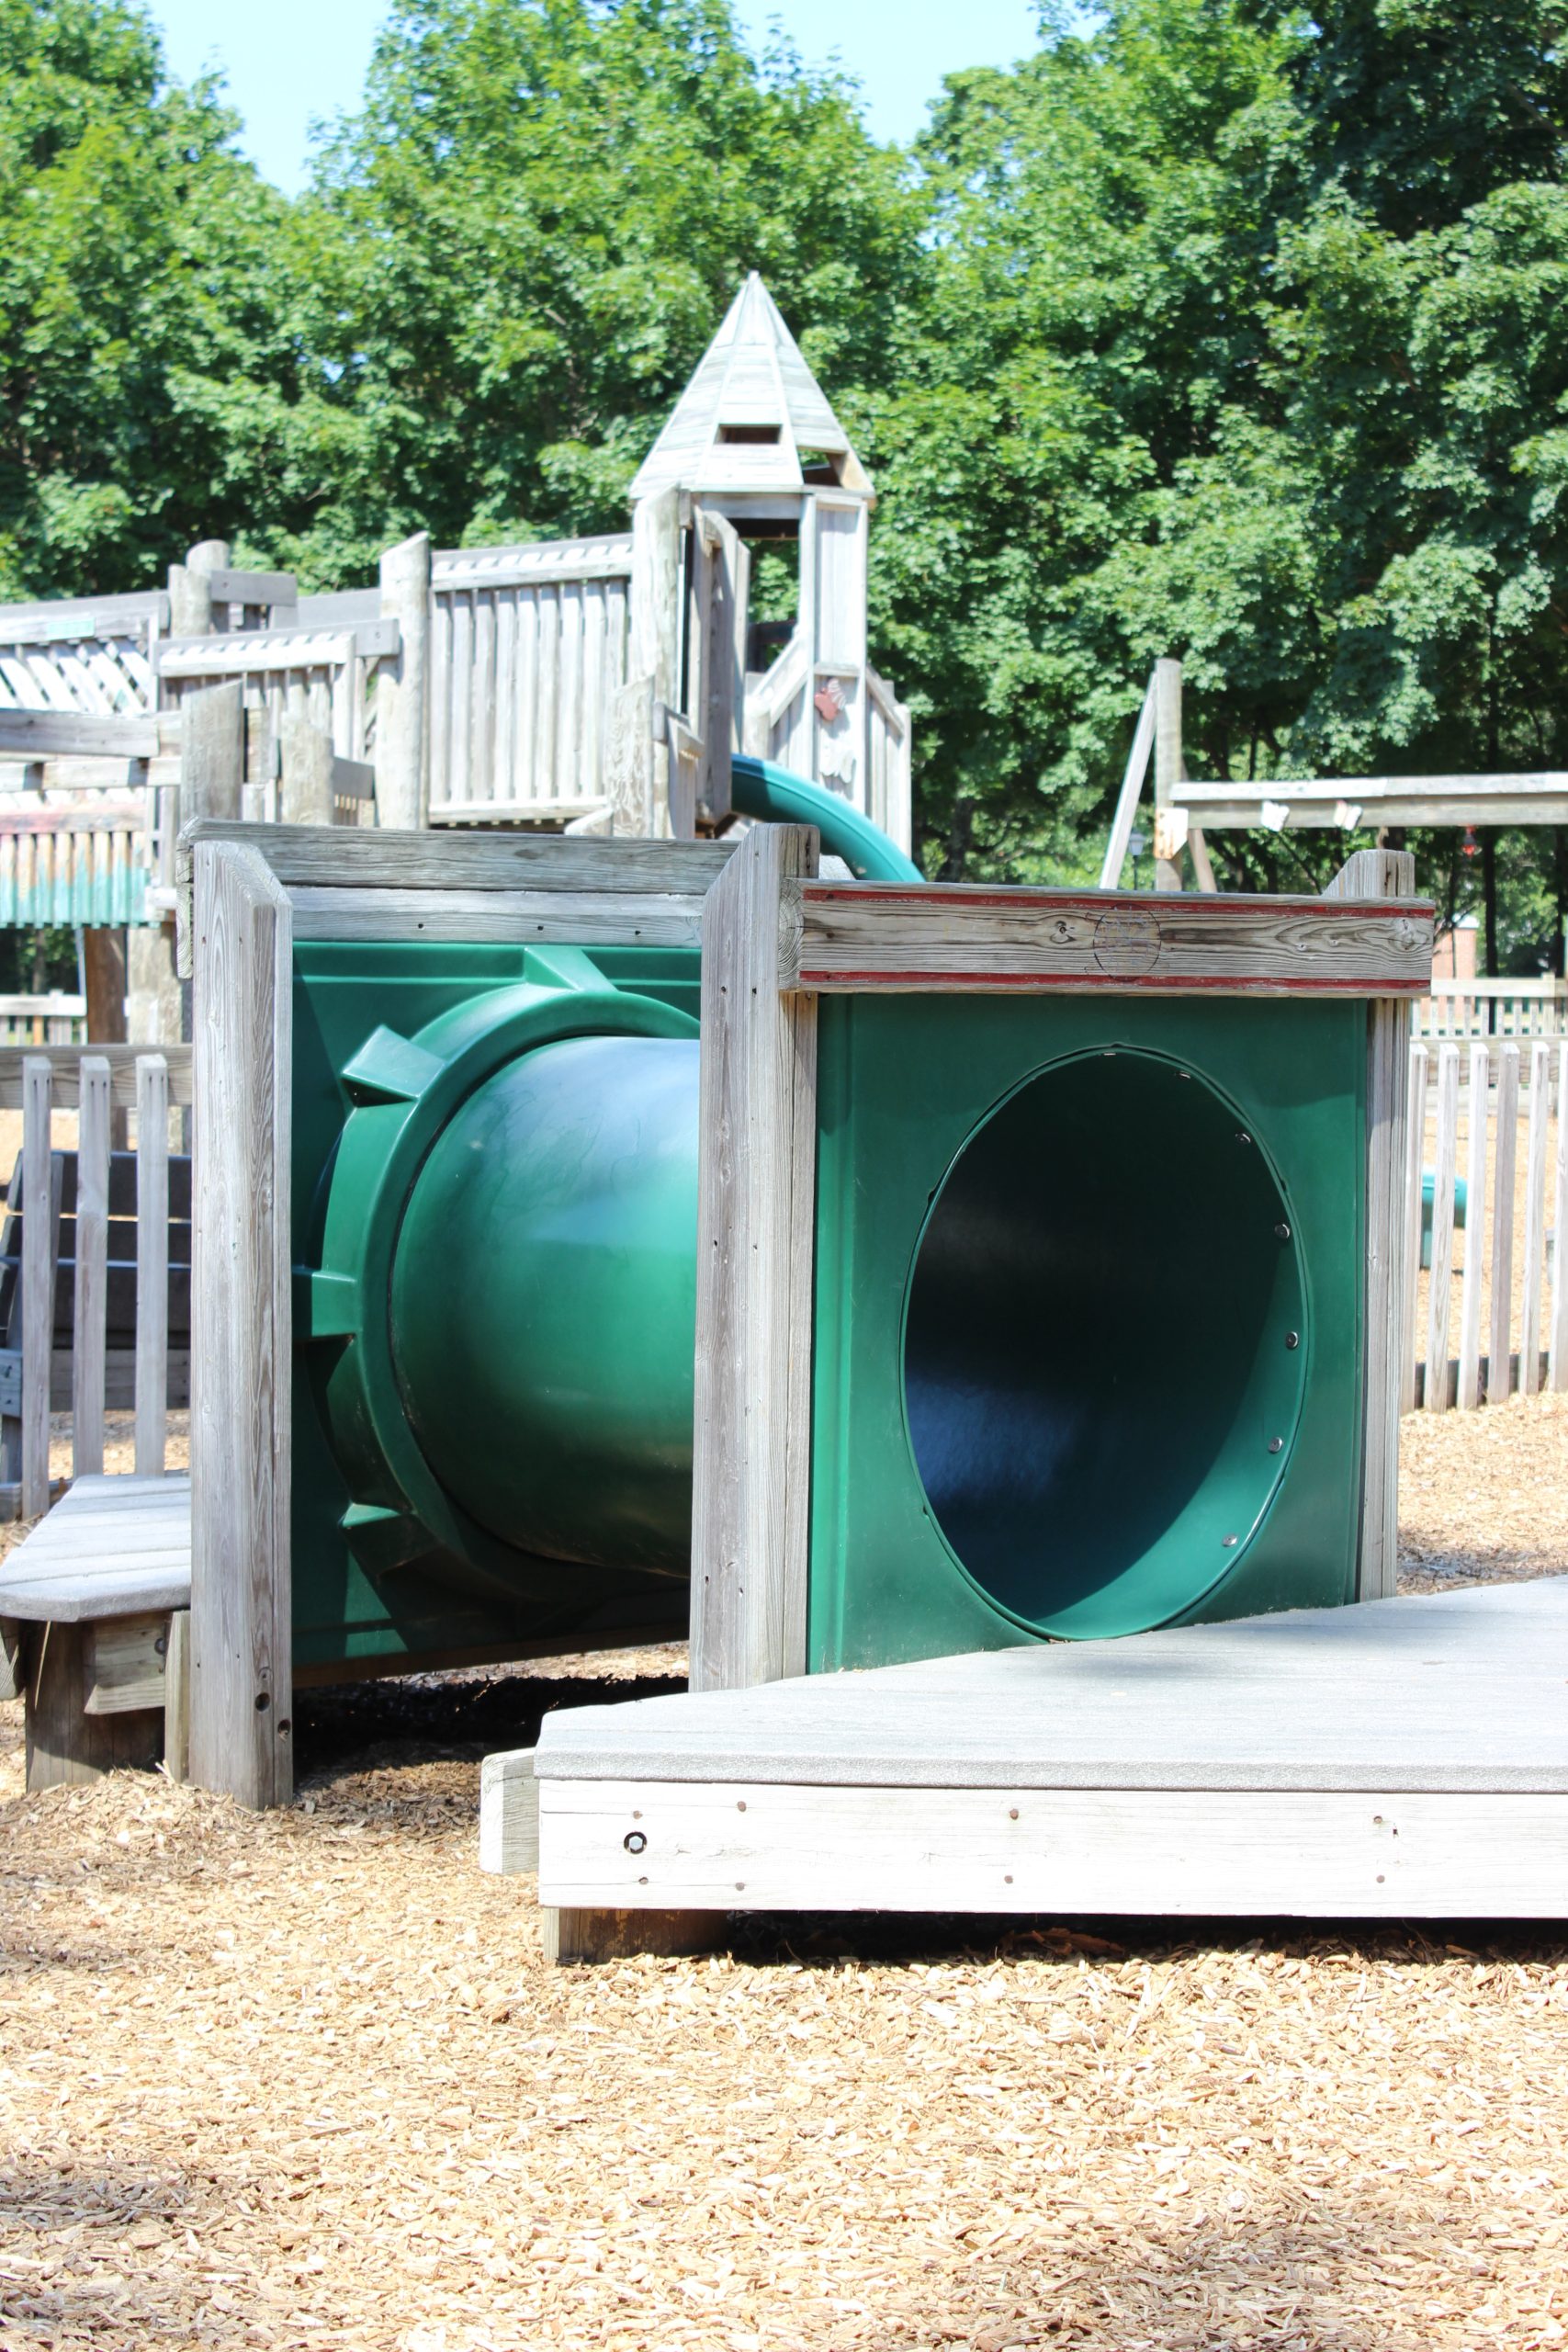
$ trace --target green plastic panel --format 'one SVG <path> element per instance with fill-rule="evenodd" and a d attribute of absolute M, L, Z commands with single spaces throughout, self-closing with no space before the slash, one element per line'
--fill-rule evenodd
<path fill-rule="evenodd" d="M 391 1268 L 406 1201 L 417 1189 L 417 1166 L 403 1180 L 394 1160 L 411 1101 L 431 1081 L 432 1057 L 416 1036 L 444 1038 L 455 1054 L 494 1030 L 504 1008 L 510 1035 L 552 1035 L 566 1021 L 614 1030 L 591 1001 L 596 982 L 628 998 L 625 1025 L 644 1034 L 693 1035 L 701 995 L 696 953 L 650 948 L 555 951 L 416 942 L 395 944 L 301 943 L 295 951 L 292 1181 L 297 1375 L 293 1383 L 293 1611 L 296 1663 L 303 1668 L 580 1640 L 680 1637 L 687 1623 L 686 1584 L 670 1574 L 541 1559 L 499 1543 L 406 1447 L 395 1466 L 386 1461 L 376 1434 L 398 1419 L 391 1362 L 355 1364 L 360 1285 L 338 1271 L 379 1251 Z M 350 1119 L 360 1122 L 345 1160 Z M 434 1141 L 452 1129 L 444 1116 Z M 421 1250 L 442 1246 L 425 1233 Z"/>
<path fill-rule="evenodd" d="M 1359 1490 L 1365 1008 L 1362 1003 L 827 997 L 819 1003 L 819 1142 L 809 1657 L 815 1670 L 1348 1600 L 1353 1594 Z"/>

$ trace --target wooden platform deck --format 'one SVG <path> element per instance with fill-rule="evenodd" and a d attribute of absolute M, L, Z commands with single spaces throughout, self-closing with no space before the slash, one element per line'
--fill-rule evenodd
<path fill-rule="evenodd" d="M 1568 1577 L 1089 1643 L 1013 1650 L 549 1715 L 536 1752 L 541 1902 L 575 1912 L 786 1908 L 1367 1916 L 1568 1916 Z"/>

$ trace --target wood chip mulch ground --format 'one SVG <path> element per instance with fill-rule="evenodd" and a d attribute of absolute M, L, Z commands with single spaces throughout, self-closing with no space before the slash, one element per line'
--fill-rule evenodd
<path fill-rule="evenodd" d="M 1480 2352 L 1561 2345 L 1568 2329 L 1568 1934 L 1464 1923 L 1428 1931 L 1180 1923 L 775 1920 L 751 1924 L 726 1957 L 546 1971 L 528 1882 L 485 1879 L 475 1867 L 478 1756 L 528 1737 L 546 1707 L 673 1685 L 676 1652 L 318 1694 L 300 1714 L 303 1788 L 293 1810 L 260 1819 L 146 1773 L 30 1800 L 21 1793 L 18 1710 L 5 1710 L 0 1860 L 0 2348 L 265 2347 L 265 2352 L 518 2352 L 542 2345 L 603 2352 L 886 2352 L 1076 2346 L 1101 2352 Z M 1568 1568 L 1568 1399 L 1533 1399 L 1483 1413 L 1405 1422 L 1408 1579 L 1428 1584 Z"/>

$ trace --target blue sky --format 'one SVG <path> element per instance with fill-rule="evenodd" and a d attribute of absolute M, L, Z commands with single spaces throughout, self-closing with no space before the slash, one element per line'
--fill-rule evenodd
<path fill-rule="evenodd" d="M 268 0 L 263 6 L 213 8 L 212 0 L 151 0 L 151 13 L 163 28 L 171 67 L 184 80 L 214 66 L 225 75 L 231 101 L 246 119 L 245 147 L 270 178 L 291 192 L 303 177 L 309 122 L 354 107 L 387 0 Z M 908 138 L 919 129 L 944 73 L 981 64 L 1006 64 L 1035 46 L 1032 0 L 890 0 L 739 1 L 738 15 L 755 40 L 778 17 L 807 58 L 820 62 L 832 54 L 863 83 L 871 128 L 882 139 Z"/>

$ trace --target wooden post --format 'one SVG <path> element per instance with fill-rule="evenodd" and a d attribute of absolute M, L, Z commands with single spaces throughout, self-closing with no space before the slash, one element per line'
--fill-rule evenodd
<path fill-rule="evenodd" d="M 1459 1071 L 1459 1046 L 1445 1043 L 1438 1047 L 1435 1155 L 1425 1376 L 1423 1408 L 1429 1413 L 1449 1408 L 1448 1371 L 1451 1302 L 1452 1246 L 1455 1224 Z"/>
<path fill-rule="evenodd" d="M 1485 1213 L 1490 1077 L 1490 1047 L 1483 1039 L 1472 1044 L 1469 1059 L 1469 1114 L 1466 1153 L 1466 1204 L 1464 1267 L 1462 1274 L 1457 1401 L 1461 1409 L 1475 1409 L 1482 1402 L 1482 1291 L 1485 1256 Z"/>
<path fill-rule="evenodd" d="M 168 1065 L 162 1055 L 148 1054 L 137 1057 L 137 1245 L 134 1466 L 137 1476 L 162 1476 L 165 1468 L 167 1417 L 168 1248 Z"/>
<path fill-rule="evenodd" d="M 1409 1014 L 1405 999 L 1374 999 L 1368 1005 L 1365 1328 L 1365 1381 L 1362 1414 L 1362 1498 L 1357 1593 L 1361 1600 L 1391 1596 L 1396 1589 L 1398 1512 L 1398 1430 L 1402 1391 L 1404 1313 L 1407 1289 L 1409 1124 Z M 1416 897 L 1415 859 L 1410 854 L 1373 849 L 1354 854 L 1330 886 L 1326 897 L 1376 900 Z"/>
<path fill-rule="evenodd" d="M 50 1416 L 57 1253 L 51 1151 L 52 1073 L 47 1057 L 29 1057 L 23 1063 L 22 1409 L 22 1519 L 36 1518 L 48 1510 L 50 1498 Z"/>
<path fill-rule="evenodd" d="M 187 694 L 180 705 L 180 824 L 204 818 L 237 820 L 243 813 L 246 738 L 242 684 L 237 680 Z"/>
<path fill-rule="evenodd" d="M 164 1702 L 164 1764 L 170 1780 L 179 1784 L 189 1781 L 189 1734 L 190 1679 L 189 1610 L 172 1610 L 168 1622 Z"/>
<path fill-rule="evenodd" d="M 1557 1057 L 1557 1118 L 1553 1197 L 1553 1272 L 1549 1341 L 1548 1385 L 1555 1393 L 1568 1389 L 1568 1046 L 1561 1046 Z"/>
<path fill-rule="evenodd" d="M 289 1192 L 292 924 L 288 898 L 256 851 L 222 842 L 197 842 L 195 854 L 194 919 L 196 978 L 195 1089 L 201 1113 L 197 1125 L 193 1216 L 191 1766 L 193 1780 L 255 1807 L 288 1802 L 291 1792 L 290 1369 L 291 1327 Z"/>
<path fill-rule="evenodd" d="M 279 819 L 285 824 L 332 825 L 333 815 L 333 746 L 331 735 L 300 709 L 285 715 L 279 731 L 280 764 Z"/>
<path fill-rule="evenodd" d="M 1160 812 L 1179 800 L 1181 777 L 1182 673 L 1179 661 L 1164 657 L 1156 662 L 1154 675 L 1155 714 L 1154 790 L 1156 832 L 1159 827 Z M 1183 886 L 1180 862 L 1158 854 L 1156 846 L 1154 886 L 1159 890 L 1180 890 Z"/>
<path fill-rule="evenodd" d="M 1155 740 L 1156 699 L 1155 679 L 1151 679 L 1141 707 L 1112 821 L 1111 832 L 1099 879 L 1101 889 L 1117 889 Z"/>
<path fill-rule="evenodd" d="M 805 1671 L 816 1146 L 816 998 L 808 992 L 782 993 L 778 977 L 783 884 L 817 874 L 819 842 L 813 828 L 762 827 L 752 830 L 707 898 L 704 918 L 691 1679 L 695 1690 L 754 1684 Z"/>
<path fill-rule="evenodd" d="M 1528 1132 L 1519 1382 L 1519 1393 L 1529 1396 L 1540 1389 L 1540 1324 L 1544 1285 L 1545 1204 L 1551 1096 L 1551 1046 L 1538 1041 L 1531 1048 Z"/>
<path fill-rule="evenodd" d="M 1505 1402 L 1513 1391 L 1511 1336 L 1513 1251 L 1518 1101 L 1519 1047 L 1509 1042 L 1500 1049 L 1497 1079 L 1495 1142 L 1493 1167 L 1493 1219 L 1491 1254 L 1491 1311 L 1486 1402 Z"/>
<path fill-rule="evenodd" d="M 229 568 L 230 549 L 228 543 L 215 540 L 198 543 L 189 550 L 185 564 L 169 567 L 168 590 L 170 604 L 170 635 L 178 639 L 209 634 L 215 627 L 210 573 Z"/>
<path fill-rule="evenodd" d="M 669 775 L 671 756 L 661 721 L 663 712 L 680 707 L 682 688 L 679 672 L 681 607 L 682 602 L 680 507 L 679 492 L 671 487 L 639 501 L 634 510 L 627 663 L 628 680 L 650 679 L 653 701 L 652 790 L 646 831 L 654 837 L 668 838 L 671 832 Z"/>
<path fill-rule="evenodd" d="M 74 1476 L 103 1474 L 104 1457 L 108 1212 L 111 1136 L 112 1071 L 107 1057 L 88 1054 L 79 1064 L 79 1117 L 75 1226 L 73 1379 L 73 1468 Z"/>
<path fill-rule="evenodd" d="M 419 830 L 428 826 L 430 788 L 429 727 L 430 619 L 432 587 L 432 550 L 429 534 L 421 532 L 383 553 L 379 566 L 382 615 L 398 620 L 401 646 L 396 662 L 383 659 L 377 673 L 376 799 L 378 823 L 385 829 Z"/>

